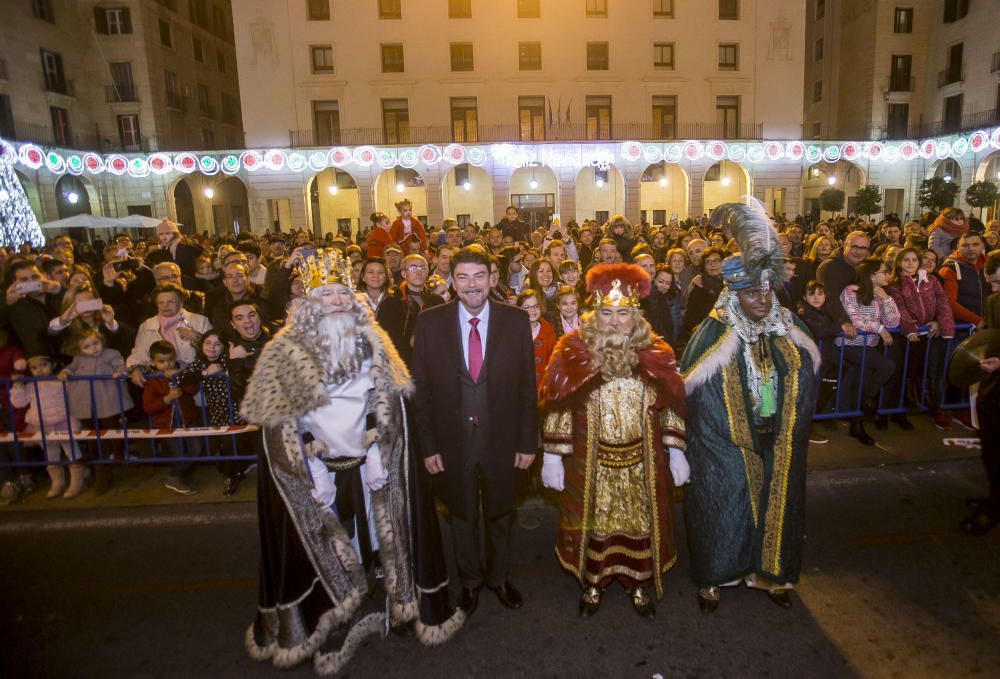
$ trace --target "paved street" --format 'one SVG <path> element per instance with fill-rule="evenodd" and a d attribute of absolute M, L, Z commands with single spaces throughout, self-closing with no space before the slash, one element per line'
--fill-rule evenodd
<path fill-rule="evenodd" d="M 597 617 L 585 622 L 576 617 L 577 585 L 557 569 L 551 548 L 556 513 L 548 508 L 535 510 L 544 521 L 538 530 L 515 529 L 514 579 L 528 600 L 523 611 L 508 612 L 486 591 L 477 612 L 451 644 L 434 650 L 395 637 L 363 647 L 349 667 L 349 676 L 491 676 L 695 677 L 718 676 L 803 677 L 955 677 L 1000 675 L 1000 534 L 978 539 L 963 537 L 955 528 L 964 511 L 962 499 L 979 491 L 983 477 L 976 459 L 929 461 L 811 471 L 806 570 L 792 611 L 779 610 L 760 592 L 728 589 L 715 616 L 699 614 L 683 546 L 678 565 L 665 579 L 666 593 L 653 623 L 637 619 L 623 593 L 610 590 Z M 312 676 L 308 665 L 287 673 L 249 661 L 242 649 L 243 632 L 253 617 L 256 595 L 257 542 L 254 504 L 247 502 L 4 514 L 0 529 L 5 587 L 0 633 L 3 639 L 0 675 L 15 677 L 199 677 Z"/>

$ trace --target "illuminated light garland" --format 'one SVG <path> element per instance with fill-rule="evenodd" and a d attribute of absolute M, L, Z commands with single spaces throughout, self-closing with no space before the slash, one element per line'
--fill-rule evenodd
<path fill-rule="evenodd" d="M 354 162 L 363 167 L 369 167 L 377 160 L 377 151 L 374 147 L 368 146 L 361 146 L 363 147 L 356 148 L 352 154 Z"/>
<path fill-rule="evenodd" d="M 240 156 L 240 163 L 242 167 L 249 171 L 254 172 L 260 169 L 263 163 L 261 154 L 257 151 L 253 150 L 249 150 L 243 152 Z"/>
<path fill-rule="evenodd" d="M 800 142 L 789 142 L 786 146 L 785 153 L 786 157 L 793 160 L 800 160 L 803 156 L 805 152 L 805 146 Z"/>
<path fill-rule="evenodd" d="M 784 150 L 781 144 L 777 142 L 769 142 L 764 145 L 765 156 L 766 156 L 768 160 L 774 161 L 780 159 L 784 152 Z"/>
<path fill-rule="evenodd" d="M 753 163 L 758 163 L 764 160 L 765 154 L 764 145 L 757 143 L 751 144 L 747 147 L 747 159 Z"/>
<path fill-rule="evenodd" d="M 726 154 L 726 145 L 721 142 L 718 141 L 714 142 L 710 142 L 706 148 L 706 154 L 713 159 L 717 161 L 723 159 Z"/>
<path fill-rule="evenodd" d="M 465 148 L 458 144 L 450 144 L 444 149 L 443 156 L 449 163 L 456 165 L 464 163 L 466 159 L 466 155 Z"/>
<path fill-rule="evenodd" d="M 398 166 L 398 158 L 396 152 L 392 149 L 379 149 L 376 153 L 376 159 L 379 166 L 384 169 L 389 169 Z"/>
<path fill-rule="evenodd" d="M 468 162 L 472 165 L 478 167 L 484 166 L 487 162 L 489 158 L 486 152 L 482 149 L 478 147 L 473 147 L 467 150 Z"/>
<path fill-rule="evenodd" d="M 155 174 L 162 176 L 173 171 L 173 162 L 170 156 L 165 153 L 154 153 L 149 158 L 148 164 L 151 171 Z"/>
<path fill-rule="evenodd" d="M 626 142 L 622 144 L 620 155 L 626 160 L 632 162 L 638 161 L 643 151 L 641 144 L 634 142 Z"/>
<path fill-rule="evenodd" d="M 45 155 L 39 147 L 33 144 L 25 144 L 19 148 L 18 156 L 22 164 L 30 169 L 35 170 L 39 169 L 45 162 Z"/>
<path fill-rule="evenodd" d="M 268 150 L 264 155 L 264 165 L 269 169 L 273 171 L 279 171 L 285 167 L 287 161 L 287 157 L 284 151 L 277 149 Z"/>
<path fill-rule="evenodd" d="M 71 175 L 78 176 L 83 174 L 85 168 L 81 157 L 75 153 L 66 158 L 66 169 Z"/>
<path fill-rule="evenodd" d="M 287 165 L 290 170 L 294 172 L 300 172 L 306 168 L 307 162 L 306 156 L 299 152 L 293 152 L 288 155 L 287 160 Z"/>
<path fill-rule="evenodd" d="M 188 174 L 194 172 L 197 168 L 198 162 L 197 157 L 192 153 L 188 152 L 184 152 L 176 155 L 173 162 L 175 169 L 183 173 Z"/>
<path fill-rule="evenodd" d="M 351 151 L 344 147 L 337 147 L 330 150 L 328 154 L 328 160 L 329 164 L 335 167 L 342 167 L 352 162 L 353 157 Z"/>
<path fill-rule="evenodd" d="M 112 154 L 114 155 L 107 156 L 105 160 L 106 171 L 116 176 L 121 176 L 127 173 L 129 164 L 128 160 L 125 156 L 118 154 Z M 192 154 L 192 160 L 194 157 Z"/>
<path fill-rule="evenodd" d="M 418 151 L 418 155 L 421 162 L 428 166 L 433 165 L 438 163 L 441 157 L 441 151 L 436 146 L 428 144 L 420 147 Z"/>
<path fill-rule="evenodd" d="M 217 160 L 210 156 L 202 156 L 200 159 L 200 171 L 207 176 L 213 176 L 219 172 L 219 165 Z"/>
<path fill-rule="evenodd" d="M 316 151 L 309 154 L 308 161 L 309 167 L 313 170 L 318 172 L 327 169 L 329 162 L 327 154 L 321 151 Z M 237 170 L 238 168 L 238 161 L 237 163 Z"/>
<path fill-rule="evenodd" d="M 414 168 L 417 164 L 418 160 L 418 154 L 416 149 L 403 149 L 399 154 L 399 165 L 405 168 L 410 169 Z"/>
<path fill-rule="evenodd" d="M 729 145 L 726 150 L 727 159 L 732 162 L 740 163 L 746 159 L 747 150 L 745 146 Z"/>
<path fill-rule="evenodd" d="M 228 175 L 234 175 L 238 173 L 240 169 L 240 158 L 231 154 L 224 157 L 220 163 L 220 168 L 222 172 Z"/>

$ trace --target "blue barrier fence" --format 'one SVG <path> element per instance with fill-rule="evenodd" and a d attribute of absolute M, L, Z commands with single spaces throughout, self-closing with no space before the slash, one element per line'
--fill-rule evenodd
<path fill-rule="evenodd" d="M 40 466 L 50 464 L 69 464 L 82 461 L 88 464 L 169 464 L 185 462 L 248 462 L 257 460 L 255 455 L 240 451 L 245 436 L 259 435 L 256 427 L 237 422 L 229 373 L 221 372 L 202 377 L 202 385 L 221 386 L 218 392 L 225 394 L 225 413 L 211 418 L 206 388 L 185 396 L 194 400 L 200 421 L 183 423 L 178 401 L 171 402 L 171 427 L 155 427 L 152 418 L 143 412 L 141 392 L 134 399 L 130 396 L 128 378 L 108 375 L 90 376 L 0 378 L 0 393 L 4 398 L 0 439 L 0 467 Z M 71 403 L 70 386 L 74 383 L 86 383 L 90 402 L 89 415 L 78 412 L 80 405 Z M 113 391 L 113 402 L 117 404 L 117 414 L 99 419 L 97 412 L 97 392 L 101 391 L 106 402 L 109 385 Z M 22 404 L 28 402 L 27 410 L 34 409 L 39 421 L 38 427 L 18 427 L 19 415 L 13 404 L 14 399 Z M 38 445 L 45 451 L 60 447 L 67 459 L 48 460 L 49 455 L 31 454 Z M 56 409 L 67 414 L 57 422 L 45 421 L 44 412 Z M 158 374 L 148 374 L 146 378 L 163 378 Z M 135 402 L 133 409 L 125 408 L 130 401 Z M 48 399 L 58 399 L 59 403 L 52 403 Z"/>

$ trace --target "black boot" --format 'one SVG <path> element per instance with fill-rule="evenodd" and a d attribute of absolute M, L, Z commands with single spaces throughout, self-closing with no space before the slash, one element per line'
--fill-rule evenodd
<path fill-rule="evenodd" d="M 875 444 L 875 441 L 869 436 L 865 430 L 863 420 L 859 418 L 851 419 L 849 435 L 857 440 L 864 445 L 871 446 Z"/>
<path fill-rule="evenodd" d="M 896 424 L 902 429 L 906 431 L 910 431 L 914 429 L 913 425 L 908 419 L 906 415 L 902 413 L 891 416 L 890 420 Z"/>
<path fill-rule="evenodd" d="M 875 428 L 880 431 L 888 431 L 888 424 L 889 420 L 888 416 L 884 414 L 880 414 L 875 416 Z"/>

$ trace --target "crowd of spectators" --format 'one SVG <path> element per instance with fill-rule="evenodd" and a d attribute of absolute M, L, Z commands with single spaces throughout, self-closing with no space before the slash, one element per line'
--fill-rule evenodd
<path fill-rule="evenodd" d="M 112 429 L 130 426 L 169 428 L 240 425 L 239 403 L 259 352 L 303 293 L 295 266 L 311 248 L 340 248 L 354 266 L 356 288 L 405 361 L 410 362 L 417 314 L 455 297 L 449 260 L 462 247 L 477 243 L 489 254 L 491 298 L 523 307 L 531 319 L 539 380 L 557 339 L 576 327 L 586 306 L 585 273 L 598 263 L 633 262 L 648 272 L 654 284 L 642 307 L 654 330 L 681 352 L 694 329 L 710 313 L 722 289 L 721 262 L 738 248 L 703 217 L 665 225 L 633 224 L 617 214 L 605 222 L 527 224 L 511 206 L 498 223 L 422 225 L 405 199 L 395 220 L 377 211 L 357 234 L 249 233 L 211 237 L 206 233 L 183 236 L 177 225 L 164 219 L 153 238 L 139 239 L 123 232 L 89 244 L 59 235 L 38 251 L 0 249 L 4 295 L 0 303 L 0 370 L 3 431 Z M 937 406 L 952 400 L 943 377 L 947 340 L 960 340 L 982 316 L 987 295 L 1000 289 L 1000 251 L 987 255 L 1000 241 L 1000 221 L 986 226 L 955 209 L 903 223 L 893 214 L 878 222 L 863 219 L 775 218 L 786 256 L 787 281 L 775 290 L 780 303 L 799 314 L 821 345 L 825 364 L 818 409 L 865 413 L 851 421 L 850 434 L 866 445 L 874 443 L 863 423 L 874 418 L 877 427 L 913 428 L 904 412 L 881 418 L 876 410 L 929 410 L 936 427 L 971 426 L 967 410 L 952 417 Z M 50 497 L 79 495 L 91 474 L 98 493 L 111 486 L 108 465 L 87 465 L 96 455 L 121 457 L 122 445 L 51 441 L 37 455 L 49 461 Z M 4 501 L 11 501 L 34 486 L 26 468 L 0 464 Z M 158 455 L 192 457 L 203 453 L 203 441 L 218 450 L 220 439 L 189 437 L 167 439 Z M 183 495 L 198 492 L 190 478 L 191 464 L 172 463 L 166 487 Z M 220 465 L 226 494 L 233 493 L 245 469 L 230 460 Z M 239 436 L 243 455 L 260 449 L 260 436 L 251 432 Z M 10 461 L 15 453 L 11 444 L 0 444 L 0 455 Z M 810 440 L 822 444 L 828 438 L 815 426 Z M 90 376 L 107 377 L 90 386 Z"/>

